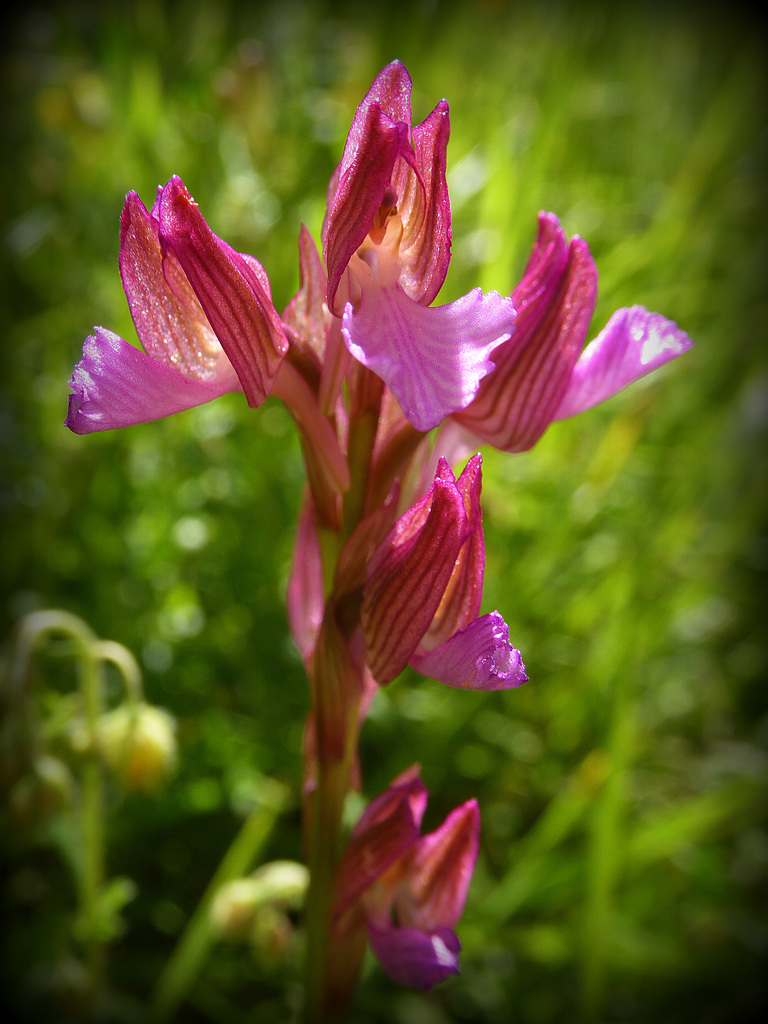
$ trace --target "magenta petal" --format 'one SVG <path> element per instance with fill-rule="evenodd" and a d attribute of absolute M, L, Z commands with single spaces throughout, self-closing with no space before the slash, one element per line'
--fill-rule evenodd
<path fill-rule="evenodd" d="M 396 891 L 394 905 L 395 915 L 400 924 L 426 931 L 455 926 L 463 912 L 479 849 L 480 818 L 477 800 L 471 799 L 452 811 L 438 828 L 420 838 L 409 858 L 407 877 Z"/>
<path fill-rule="evenodd" d="M 121 214 L 119 267 L 123 285 L 136 329 L 145 352 L 154 359 L 194 379 L 211 381 L 234 377 L 234 369 L 223 351 L 195 294 L 172 251 L 162 252 L 157 218 L 148 212 L 135 192 L 129 192 Z"/>
<path fill-rule="evenodd" d="M 386 685 L 404 668 L 429 627 L 452 573 L 456 559 L 466 538 L 467 517 L 463 501 L 449 467 L 441 459 L 429 494 L 399 518 L 390 532 L 376 549 L 368 562 L 361 614 L 368 664 L 379 685 Z"/>
<path fill-rule="evenodd" d="M 407 987 L 426 990 L 453 974 L 459 973 L 458 954 L 461 948 L 458 938 L 450 928 L 440 928 L 433 932 L 426 932 L 410 928 L 400 928 L 387 924 L 379 925 L 369 921 L 368 932 L 371 948 L 385 971 L 396 982 Z"/>
<path fill-rule="evenodd" d="M 201 381 L 186 377 L 176 370 L 157 361 L 108 330 L 97 326 L 95 334 L 85 339 L 83 357 L 76 366 L 69 384 L 73 392 L 70 396 L 68 413 L 65 425 L 78 435 L 148 422 L 205 403 L 225 393 L 240 389 L 235 375 L 219 381 Z"/>
<path fill-rule="evenodd" d="M 482 616 L 459 631 L 441 645 L 426 653 L 416 653 L 410 659 L 410 664 L 421 673 L 453 687 L 486 690 L 499 690 L 519 686 L 528 679 L 520 653 L 510 642 L 508 626 L 498 611 Z"/>
<path fill-rule="evenodd" d="M 489 357 L 491 352 L 512 334 L 515 314 L 512 301 L 492 291 L 484 296 L 479 288 L 448 304 L 436 307 L 423 307 L 412 301 L 397 284 L 382 288 L 372 276 L 365 285 L 360 306 L 356 313 L 348 303 L 343 316 L 343 335 L 352 355 L 383 379 L 389 387 L 409 420 L 418 430 L 427 431 L 436 426 L 450 413 L 464 408 L 472 401 L 483 377 L 495 368 Z"/>
<path fill-rule="evenodd" d="M 210 323 L 239 378 L 250 405 L 257 408 L 270 393 L 288 345 L 281 321 L 272 303 L 266 275 L 260 264 L 252 257 L 237 253 L 212 232 L 180 178 L 174 176 L 164 188 L 159 203 L 160 235 L 163 243 L 173 250 Z"/>
<path fill-rule="evenodd" d="M 558 407 L 554 418 L 558 420 L 575 415 L 607 399 L 633 381 L 645 375 L 689 349 L 693 342 L 675 323 L 640 306 L 618 309 L 612 316 L 603 331 L 584 349 L 573 370 L 565 393 Z"/>
<path fill-rule="evenodd" d="M 446 177 L 446 156 L 450 125 L 448 105 L 443 99 L 425 121 L 414 128 L 412 134 L 418 174 L 404 161 L 395 167 L 393 186 L 398 197 L 397 207 L 404 229 L 399 251 L 401 266 L 400 282 L 407 294 L 421 305 L 427 306 L 435 300 L 445 279 L 450 260 L 451 236 L 451 212 Z"/>

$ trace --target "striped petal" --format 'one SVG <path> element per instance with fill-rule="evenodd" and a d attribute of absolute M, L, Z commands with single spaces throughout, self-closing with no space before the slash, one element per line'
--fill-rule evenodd
<path fill-rule="evenodd" d="M 361 620 L 365 637 L 367 660 L 374 678 L 384 686 L 402 671 L 430 625 L 450 578 L 468 529 L 465 506 L 450 469 L 442 459 L 428 494 L 401 517 L 370 558 L 367 569 L 361 612 Z"/>
<path fill-rule="evenodd" d="M 493 353 L 494 372 L 485 377 L 472 404 L 455 415 L 456 419 L 480 438 L 507 452 L 522 451 L 532 447 L 555 417 L 587 334 L 596 299 L 597 273 L 587 245 L 582 239 L 573 238 L 568 246 L 556 217 L 551 214 L 540 214 L 537 240 L 524 275 L 512 297 L 518 311 L 515 335 Z"/>
<path fill-rule="evenodd" d="M 288 345 L 279 316 L 272 305 L 266 274 L 254 258 L 237 253 L 211 231 L 181 179 L 175 175 L 163 190 L 159 204 L 160 239 L 173 250 L 223 348 L 235 369 L 250 405 L 261 405 L 270 392 Z"/>

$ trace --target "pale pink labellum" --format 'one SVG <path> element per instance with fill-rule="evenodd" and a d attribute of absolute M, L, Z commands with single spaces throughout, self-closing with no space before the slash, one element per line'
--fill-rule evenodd
<path fill-rule="evenodd" d="M 688 350 L 692 345 L 691 339 L 671 321 L 656 313 L 652 313 L 639 306 L 616 310 L 604 329 L 584 350 L 575 366 L 554 417 L 559 420 L 584 411 L 612 396 L 626 386 Z"/>

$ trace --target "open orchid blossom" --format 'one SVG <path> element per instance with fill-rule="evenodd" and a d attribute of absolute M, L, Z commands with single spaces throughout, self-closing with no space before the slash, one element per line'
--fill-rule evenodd
<path fill-rule="evenodd" d="M 334 916 L 337 939 L 343 949 L 354 929 L 366 928 L 372 950 L 386 972 L 399 984 L 425 990 L 459 970 L 458 956 L 461 946 L 453 930 L 461 915 L 478 853 L 479 813 L 477 802 L 471 799 L 450 813 L 435 831 L 421 836 L 419 832 L 428 797 L 415 765 L 396 777 L 387 790 L 369 804 L 354 829 L 339 868 Z"/>
<path fill-rule="evenodd" d="M 483 295 L 479 288 L 449 304 L 430 308 L 443 283 L 450 259 L 450 208 L 445 175 L 449 120 L 447 104 L 443 99 L 422 123 L 412 128 L 410 102 L 411 80 L 403 65 L 395 60 L 380 72 L 355 115 L 340 164 L 331 181 L 323 240 L 328 273 L 328 305 L 332 313 L 343 318 L 343 336 L 351 354 L 385 381 L 413 425 L 422 432 L 438 425 L 447 415 L 470 404 L 483 377 L 494 368 L 489 354 L 514 331 L 514 302 L 494 292 Z"/>
<path fill-rule="evenodd" d="M 582 351 L 594 308 L 597 291 L 597 270 L 586 243 L 576 236 L 568 243 L 557 218 L 551 212 L 539 214 L 538 234 L 524 274 L 511 296 L 517 312 L 516 333 L 491 354 L 495 369 L 481 381 L 476 398 L 453 418 L 480 439 L 510 453 L 532 448 L 550 423 L 576 414 L 612 396 L 630 383 L 686 351 L 692 343 L 689 337 L 672 322 L 639 306 L 617 310 L 604 330 Z"/>
<path fill-rule="evenodd" d="M 83 358 L 74 369 L 66 426 L 80 434 L 151 421 L 211 400 L 227 392 L 242 390 L 253 407 L 261 404 L 270 392 L 288 345 L 279 316 L 272 305 L 268 277 L 255 258 L 237 253 L 212 233 L 179 177 L 174 177 L 159 192 L 150 213 L 135 192 L 128 193 L 121 216 L 119 265 L 122 281 L 143 352 L 101 326 L 84 343 Z"/>
<path fill-rule="evenodd" d="M 361 613 L 368 663 L 379 685 L 389 683 L 409 662 L 414 668 L 451 686 L 485 690 L 504 689 L 520 685 L 528 679 L 519 651 L 510 644 L 508 627 L 497 611 L 479 617 L 485 558 L 480 502 L 482 458 L 479 454 L 471 458 L 457 481 L 446 461 L 440 458 L 434 480 L 427 494 L 400 517 L 368 561 Z"/>

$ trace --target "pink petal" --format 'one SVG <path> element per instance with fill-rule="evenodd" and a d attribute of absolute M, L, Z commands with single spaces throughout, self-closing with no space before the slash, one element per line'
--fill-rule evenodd
<path fill-rule="evenodd" d="M 612 316 L 604 329 L 583 351 L 571 375 L 567 389 L 553 417 L 558 420 L 577 414 L 605 400 L 635 380 L 649 373 L 689 349 L 693 342 L 675 323 L 658 314 L 649 312 L 641 306 L 618 309 Z"/>
<path fill-rule="evenodd" d="M 345 912 L 359 896 L 375 882 L 397 861 L 414 848 L 419 839 L 419 827 L 427 802 L 427 792 L 418 776 L 418 767 L 414 766 L 368 806 L 355 829 L 339 866 L 334 915 L 338 916 Z"/>
<path fill-rule="evenodd" d="M 208 380 L 234 377 L 234 371 L 181 267 L 172 252 L 162 253 L 157 220 L 146 209 L 136 193 L 132 192 L 127 195 L 121 217 L 119 266 L 123 285 L 139 338 L 145 351 L 154 359 L 193 379 Z"/>
<path fill-rule="evenodd" d="M 70 396 L 68 414 L 65 424 L 75 433 L 82 434 L 148 422 L 207 402 L 225 393 L 239 389 L 239 382 L 234 375 L 222 380 L 202 381 L 183 376 L 180 372 L 154 359 L 104 328 L 96 327 L 95 334 L 85 339 L 83 357 L 74 370 L 70 385 L 73 392 Z"/>
<path fill-rule="evenodd" d="M 318 373 L 324 356 L 326 335 L 326 326 L 324 310 L 327 280 L 324 267 L 314 242 L 305 225 L 302 223 L 299 238 L 299 262 L 300 286 L 297 293 L 287 306 L 283 314 L 283 321 L 290 329 L 300 351 L 315 363 Z"/>
<path fill-rule="evenodd" d="M 372 673 L 381 686 L 390 682 L 405 666 L 430 624 L 452 572 L 457 555 L 466 536 L 467 519 L 462 498 L 447 464 L 441 463 L 429 493 L 399 519 L 369 561 L 361 611 L 361 618 L 366 644 L 367 660 Z"/>
<path fill-rule="evenodd" d="M 458 939 L 451 929 L 445 928 L 430 932 L 409 928 L 396 927 L 388 923 L 374 923 L 369 920 L 368 933 L 371 948 L 384 970 L 397 983 L 410 988 L 426 990 L 453 974 L 459 973 L 458 957 L 461 947 Z"/>
<path fill-rule="evenodd" d="M 436 830 L 420 838 L 409 858 L 406 881 L 399 887 L 394 904 L 397 920 L 402 924 L 425 931 L 455 926 L 463 911 L 479 848 L 480 817 L 477 800 L 471 799 L 452 811 Z"/>
<path fill-rule="evenodd" d="M 436 426 L 450 413 L 462 409 L 472 401 L 484 376 L 494 369 L 489 354 L 512 334 L 515 316 L 513 302 L 493 292 L 483 295 L 479 288 L 445 306 L 424 307 L 412 301 L 398 284 L 383 288 L 372 275 L 364 287 L 360 307 L 355 313 L 348 303 L 343 316 L 343 336 L 352 355 L 382 378 L 392 391 L 410 422 L 419 430 L 427 431 Z"/>
<path fill-rule="evenodd" d="M 366 108 L 364 120 L 360 125 L 350 160 L 345 152 L 338 179 L 333 178 L 328 201 L 328 216 L 323 234 L 324 252 L 328 274 L 327 304 L 335 315 L 341 315 L 347 295 L 337 300 L 339 286 L 350 259 L 369 233 L 390 182 L 397 157 L 407 155 L 410 150 L 408 139 L 410 125 L 393 121 L 376 103 Z"/>
<path fill-rule="evenodd" d="M 568 246 L 556 218 L 550 214 L 540 214 L 537 239 L 523 277 L 512 297 L 518 311 L 515 335 L 494 352 L 492 359 L 496 369 L 482 381 L 474 402 L 456 415 L 456 420 L 481 438 L 504 451 L 525 451 L 537 441 L 554 417 L 585 339 L 594 307 L 597 284 L 597 273 L 586 243 L 575 237 Z"/>
<path fill-rule="evenodd" d="M 451 213 L 446 177 L 446 153 L 450 127 L 448 104 L 443 99 L 423 123 L 412 129 L 417 172 L 402 160 L 396 164 L 392 185 L 397 195 L 397 209 L 404 227 L 399 253 L 402 267 L 399 282 L 408 296 L 421 305 L 428 305 L 435 300 L 445 279 L 450 259 L 451 237 Z"/>
<path fill-rule="evenodd" d="M 469 526 L 468 535 L 461 549 L 439 607 L 427 632 L 421 640 L 421 649 L 432 650 L 478 617 L 482 598 L 485 556 L 480 497 L 482 482 L 481 466 L 483 457 L 478 453 L 470 459 L 457 482 L 457 487 L 463 499 Z"/>
<path fill-rule="evenodd" d="M 509 639 L 509 629 L 498 611 L 482 616 L 459 631 L 441 645 L 426 653 L 418 652 L 409 659 L 412 666 L 421 673 L 453 687 L 486 690 L 499 690 L 519 686 L 528 679 L 519 651 L 514 648 Z"/>
<path fill-rule="evenodd" d="M 280 319 L 272 304 L 265 272 L 254 258 L 237 253 L 213 234 L 180 178 L 175 175 L 164 188 L 159 205 L 160 238 L 174 251 L 213 329 L 236 371 L 250 405 L 260 406 L 269 394 L 288 345 Z"/>

